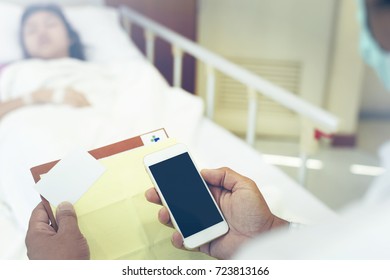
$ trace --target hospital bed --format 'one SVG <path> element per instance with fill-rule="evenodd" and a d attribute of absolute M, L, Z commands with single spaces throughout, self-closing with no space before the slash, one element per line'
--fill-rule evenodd
<path fill-rule="evenodd" d="M 62 69 L 71 68 L 76 77 L 71 83 L 83 79 L 82 85 L 86 91 L 109 91 L 114 88 L 119 92 L 110 110 L 98 107 L 97 112 L 89 110 L 75 112 L 69 117 L 70 108 L 52 108 L 48 106 L 38 109 L 24 109 L 0 120 L 0 259 L 26 259 L 24 240 L 28 214 L 39 199 L 32 189 L 33 181 L 28 168 L 63 156 L 76 145 L 91 149 L 162 127 L 166 128 L 169 135 L 187 144 L 201 167 L 213 168 L 227 166 L 253 179 L 258 185 L 273 212 L 285 219 L 308 224 L 334 218 L 335 214 L 300 185 L 275 167 L 266 163 L 261 154 L 252 147 L 255 139 L 256 115 L 258 111 L 256 97 L 261 93 L 300 115 L 302 119 L 301 147 L 312 146 L 312 133 L 317 127 L 327 132 L 334 132 L 337 128 L 337 118 L 288 92 L 206 50 L 195 43 L 184 38 L 131 10 L 123 7 L 118 10 L 99 6 L 82 6 L 78 7 L 65 7 L 65 13 L 79 33 L 86 47 L 87 60 L 93 65 L 83 65 L 74 61 L 49 62 L 44 65 L 38 61 L 12 64 L 6 76 L 1 77 L 3 89 L 11 88 L 5 94 L 26 90 L 18 84 L 3 82 L 16 77 L 35 86 L 36 79 L 29 77 L 31 70 L 44 73 L 43 66 L 51 73 L 58 71 L 58 76 L 62 76 Z M 213 122 L 215 71 L 220 71 L 248 86 L 249 103 L 248 129 L 246 142 Z M 23 8 L 17 5 L 0 2 L 0 42 L 10 42 L 0 45 L 0 64 L 21 59 L 21 51 L 17 41 L 18 23 Z M 208 73 L 206 109 L 202 108 L 204 103 L 199 97 L 191 95 L 180 88 L 182 59 L 184 53 L 188 53 L 207 65 Z M 153 66 L 154 41 L 158 36 L 172 44 L 174 59 L 174 87 L 170 87 Z M 134 46 L 121 26 L 119 19 L 128 32 L 134 23 L 144 28 L 146 36 L 146 57 Z M 46 147 L 40 150 L 34 149 L 34 144 Z M 300 177 L 304 178 L 305 168 L 303 163 Z M 306 158 L 307 150 L 302 149 L 302 159 Z M 27 193 L 35 199 L 25 200 Z M 47 121 L 47 114 L 53 114 L 53 118 Z M 49 123 L 41 126 L 43 119 Z M 88 28 L 99 25 L 99 29 Z M 30 122 L 27 128 L 26 119 Z"/>

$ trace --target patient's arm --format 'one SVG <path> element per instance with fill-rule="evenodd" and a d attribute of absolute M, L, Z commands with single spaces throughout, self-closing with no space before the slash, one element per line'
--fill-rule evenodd
<path fill-rule="evenodd" d="M 10 112 L 25 106 L 25 104 L 21 97 L 19 98 L 14 100 L 5 102 L 0 102 L 0 119 L 5 115 Z"/>
<path fill-rule="evenodd" d="M 53 103 L 53 98 L 54 90 L 42 88 L 33 92 L 29 95 L 22 98 L 19 98 L 12 100 L 4 102 L 0 102 L 0 119 L 6 115 L 6 114 L 18 109 L 26 106 L 38 104 Z M 76 107 L 81 107 L 90 106 L 90 104 L 86 98 L 82 93 L 77 91 L 72 88 L 67 88 L 63 97 L 62 103 Z"/>
<path fill-rule="evenodd" d="M 1 102 L 0 103 L 0 119 L 9 113 L 20 108 L 34 104 L 44 103 L 48 103 L 51 102 L 53 93 L 52 90 L 46 89 L 40 89 L 36 91 L 35 91 L 28 96 L 27 96 L 23 98 L 17 98 L 9 101 Z"/>

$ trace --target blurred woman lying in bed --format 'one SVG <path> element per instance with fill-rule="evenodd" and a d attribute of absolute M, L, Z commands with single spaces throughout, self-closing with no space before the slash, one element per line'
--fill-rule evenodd
<path fill-rule="evenodd" d="M 20 41 L 25 59 L 42 59 L 46 60 L 55 59 L 68 58 L 67 57 L 81 60 L 85 60 L 84 50 L 79 35 L 73 28 L 65 17 L 60 7 L 52 4 L 46 5 L 36 5 L 27 7 L 21 19 L 20 36 Z M 3 102 L 0 99 L 0 118 L 12 111 L 22 107 L 40 103 L 63 103 L 77 107 L 90 106 L 89 102 L 83 94 L 70 87 L 59 89 L 39 88 L 32 92 L 27 92 L 21 97 L 11 99 Z"/>
<path fill-rule="evenodd" d="M 21 44 L 26 58 L 8 65 L 2 70 L 0 78 L 0 202 L 6 205 L 11 211 L 15 221 L 22 229 L 26 230 L 31 212 L 41 199 L 34 188 L 34 182 L 30 172 L 31 167 L 66 157 L 72 151 L 76 149 L 90 150 L 163 127 L 167 129 L 169 135 L 187 143 L 195 139 L 196 130 L 202 118 L 203 106 L 201 99 L 170 87 L 157 70 L 142 57 L 129 59 L 85 60 L 84 51 L 94 50 L 96 46 L 91 44 L 84 46 L 74 30 L 65 18 L 59 7 L 51 5 L 41 5 L 27 8 L 21 20 Z"/>
<path fill-rule="evenodd" d="M 165 109 L 168 104 L 181 107 L 180 98 L 170 92 L 171 90 L 156 70 L 142 59 L 100 62 L 85 61 L 84 48 L 78 35 L 71 26 L 58 6 L 50 5 L 35 5 L 26 9 L 21 19 L 20 40 L 24 53 L 25 59 L 8 64 L 2 71 L 0 78 L 0 203 L 6 204 L 21 227 L 26 228 L 31 211 L 39 201 L 40 197 L 33 187 L 34 183 L 30 171 L 31 167 L 50 161 L 62 158 L 76 148 L 89 150 L 128 138 L 135 135 L 162 127 L 169 128 L 164 120 L 165 115 L 173 123 L 176 119 L 175 108 Z M 193 116 L 188 116 L 186 123 L 198 120 Z M 199 119 L 202 112 L 199 108 Z M 196 108 L 197 103 L 190 106 Z"/>

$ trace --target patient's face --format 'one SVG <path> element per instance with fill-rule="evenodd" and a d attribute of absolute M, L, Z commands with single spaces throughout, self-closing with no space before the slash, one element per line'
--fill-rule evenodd
<path fill-rule="evenodd" d="M 367 7 L 368 21 L 371 30 L 375 38 L 381 47 L 386 51 L 390 51 L 390 0 L 366 0 Z"/>
<path fill-rule="evenodd" d="M 69 56 L 69 51 L 70 41 L 66 27 L 60 18 L 54 14 L 46 11 L 41 11 L 33 14 L 27 19 L 23 28 L 22 33 L 24 39 L 25 47 L 29 55 L 34 58 L 49 59 L 61 58 Z"/>

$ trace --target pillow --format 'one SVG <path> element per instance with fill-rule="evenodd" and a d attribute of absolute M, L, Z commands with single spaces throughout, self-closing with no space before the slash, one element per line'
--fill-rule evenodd
<path fill-rule="evenodd" d="M 102 6 L 70 6 L 63 8 L 64 13 L 72 25 L 79 34 L 85 47 L 86 58 L 90 61 L 105 62 L 116 60 L 126 60 L 143 57 L 141 53 L 131 41 L 120 25 L 119 16 L 116 9 Z M 0 2 L 0 64 L 17 60 L 22 59 L 22 51 L 19 42 L 19 29 L 21 16 L 25 6 L 10 3 Z"/>
<path fill-rule="evenodd" d="M 0 3 L 0 63 L 4 63 L 22 58 L 22 51 L 19 45 L 18 40 L 19 21 L 20 21 L 22 10 L 18 5 L 9 4 L 5 3 Z"/>

